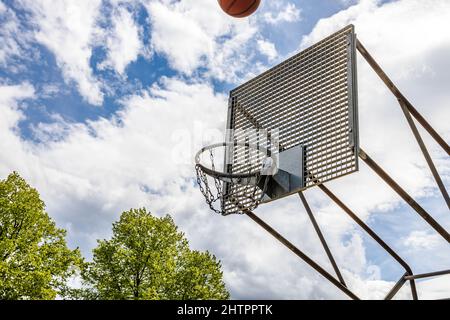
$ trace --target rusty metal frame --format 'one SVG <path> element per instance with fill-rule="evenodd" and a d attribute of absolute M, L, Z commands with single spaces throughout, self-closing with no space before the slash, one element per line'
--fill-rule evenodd
<path fill-rule="evenodd" d="M 444 150 L 450 156 L 450 147 L 417 110 L 412 105 L 398 89 L 359 41 L 356 38 L 356 48 L 386 85 L 396 97 L 412 132 L 420 148 L 447 205 L 450 209 L 450 199 L 443 183 L 412 117 L 416 119 L 422 126 Z M 298 194 L 310 219 L 324 249 L 336 274 L 337 278 L 333 276 L 324 269 L 251 211 L 245 209 L 244 213 L 288 248 L 330 282 L 352 299 L 359 299 L 347 286 L 309 205 L 302 191 Z M 409 281 L 413 300 L 418 300 L 418 295 L 414 280 L 450 274 L 450 270 L 446 270 L 414 275 L 409 265 L 384 241 L 333 193 L 318 179 L 317 186 L 374 240 L 404 268 L 405 272 L 386 296 L 386 300 L 392 299 L 405 284 Z M 361 148 L 355 144 L 355 150 L 360 158 L 383 180 L 443 238 L 450 243 L 450 234 L 424 209 Z"/>
<path fill-rule="evenodd" d="M 332 275 L 283 236 L 242 204 L 232 202 L 241 212 L 250 218 L 350 298 L 355 300 L 360 298 L 349 289 L 303 192 L 307 187 L 316 186 L 391 256 L 406 271 L 385 296 L 386 301 L 392 299 L 405 284 L 409 282 L 413 300 L 419 299 L 415 280 L 450 274 L 450 270 L 437 271 L 415 275 L 407 262 L 403 259 L 327 187 L 323 184 L 333 179 L 358 170 L 359 158 L 392 189 L 426 222 L 450 244 L 450 233 L 442 226 L 359 146 L 358 125 L 356 57 L 359 52 L 396 98 L 414 137 L 424 157 L 436 183 L 449 209 L 450 209 L 450 197 L 418 129 L 415 120 L 424 128 L 446 153 L 450 156 L 450 147 L 400 91 L 356 37 L 354 27 L 350 25 L 269 70 L 252 80 L 233 90 L 230 94 L 227 128 L 232 130 L 234 121 L 245 129 L 262 127 L 258 120 L 266 121 L 266 128 L 275 128 L 280 110 L 278 98 L 283 98 L 281 125 L 283 129 L 281 145 L 288 148 L 303 144 L 312 137 L 314 130 L 318 131 L 315 157 L 325 162 L 313 170 L 306 165 L 304 169 L 308 179 L 305 189 L 293 191 L 298 194 L 336 275 Z M 331 141 L 337 150 L 337 162 L 330 165 L 327 161 L 334 156 L 330 150 L 326 155 L 320 153 L 322 149 L 330 148 Z M 302 125 L 313 120 L 323 125 L 320 130 L 314 127 L 303 133 L 299 132 Z M 284 88 L 282 97 L 273 97 L 274 81 Z M 266 114 L 260 119 L 255 119 L 253 113 L 261 104 Z M 299 105 L 304 109 L 300 109 L 310 116 L 302 119 L 293 116 Z M 306 85 L 306 92 L 301 92 L 290 86 L 293 83 Z M 262 95 L 259 86 L 262 82 L 271 89 Z M 334 119 L 327 111 L 330 106 L 336 108 Z M 331 96 L 325 95 L 323 85 L 333 92 Z M 299 72 L 305 72 L 308 77 L 298 78 Z M 240 91 L 244 91 L 240 101 L 236 101 Z M 293 89 L 296 93 L 296 100 L 291 97 Z M 319 52 L 319 59 L 314 53 Z M 287 74 L 288 78 L 281 78 Z"/>
<path fill-rule="evenodd" d="M 440 235 L 448 242 L 450 243 L 450 234 L 422 207 L 402 188 L 370 157 L 367 154 L 364 150 L 360 148 L 359 157 L 379 176 L 410 206 L 413 209 Z"/>
<path fill-rule="evenodd" d="M 269 225 L 261 219 L 250 210 L 244 210 L 244 213 L 279 241 L 310 266 L 314 269 L 325 278 L 353 300 L 359 300 L 359 297 L 356 295 L 337 279 L 329 273 L 322 267 L 312 259 L 295 246 Z"/>
<path fill-rule="evenodd" d="M 319 184 L 318 187 L 335 203 L 375 241 L 389 254 L 405 269 L 405 273 L 402 279 L 406 276 L 413 275 L 412 269 L 410 267 L 389 245 L 385 242 L 366 224 L 350 209 L 328 188 L 323 184 Z M 331 262 L 339 277 L 340 273 L 338 268 L 335 263 L 331 253 L 324 239 L 322 241 L 321 233 L 319 228 L 316 222 L 312 224 L 315 224 L 315 228 L 321 239 L 322 244 L 324 247 Z M 406 278 L 404 281 L 399 281 L 396 285 L 386 297 L 386 299 L 392 298 L 391 294 L 395 294 L 401 287 L 405 282 L 406 282 Z M 410 280 L 411 291 L 413 299 L 418 299 L 417 292 L 415 284 L 414 279 Z M 305 208 L 308 206 L 303 194 L 299 193 L 299 194 L 304 202 Z M 395 292 L 395 288 L 399 285 L 401 286 Z M 342 279 L 343 284 L 345 285 Z"/>
<path fill-rule="evenodd" d="M 450 198 L 446 189 L 422 138 L 412 117 L 412 115 L 444 150 L 450 156 L 450 146 L 445 141 L 413 106 L 408 100 L 400 91 L 375 60 L 364 47 L 359 40 L 356 40 L 356 46 L 358 51 L 364 58 L 397 99 L 413 134 L 429 167 L 436 182 L 449 209 L 450 209 Z M 446 240 L 449 241 L 448 237 Z"/>
<path fill-rule="evenodd" d="M 277 131 L 277 138 L 280 148 L 271 151 L 276 152 L 302 145 L 304 149 L 307 172 L 311 171 L 322 183 L 358 171 L 358 142 L 356 60 L 356 38 L 353 24 L 345 27 L 230 91 L 226 129 L 233 130 L 234 139 L 243 141 L 249 137 L 249 143 L 257 143 L 258 135 L 247 133 L 257 130 Z M 226 167 L 226 172 L 233 173 L 248 172 L 260 166 L 261 159 L 249 162 L 239 161 L 245 156 L 246 150 L 237 148 L 232 151 L 233 164 Z M 234 200 L 226 201 L 225 210 L 226 214 L 243 213 L 240 207 L 252 208 L 248 205 L 252 200 L 239 201 L 240 206 L 236 206 Z M 268 202 L 292 195 L 304 188 L 300 187 L 262 199 L 262 203 Z M 228 186 L 233 193 L 248 194 L 246 186 Z M 313 187 L 317 183 L 305 172 L 304 183 L 306 187 Z"/>
<path fill-rule="evenodd" d="M 251 211 L 244 209 L 244 213 L 285 246 L 340 290 L 353 300 L 359 300 L 359 297 L 348 288 L 336 263 L 325 239 L 305 197 L 303 193 L 299 192 L 299 196 L 313 225 L 315 230 L 318 235 L 324 249 L 336 274 L 337 278 L 333 276 L 317 263 L 285 238 L 278 232 Z M 383 299 L 390 300 L 398 293 L 405 283 L 409 282 L 413 300 L 418 300 L 418 295 L 415 280 L 445 275 L 450 274 L 450 270 L 446 270 L 414 275 L 410 266 L 385 242 L 347 206 L 328 188 L 323 184 L 318 184 L 318 187 L 376 242 L 404 268 L 405 272 Z"/>
<path fill-rule="evenodd" d="M 340 282 L 345 286 L 346 286 L 345 280 L 344 279 L 341 273 L 325 239 L 318 224 L 310 207 L 302 191 L 301 193 L 301 190 L 298 194 L 312 223 L 315 230 L 327 255 L 328 258 Z"/>
<path fill-rule="evenodd" d="M 359 299 L 353 292 L 349 290 L 335 261 L 327 243 L 303 193 L 299 192 L 299 196 L 305 208 L 324 249 L 337 276 L 337 279 L 330 274 L 318 264 L 306 255 L 266 223 L 249 210 L 244 211 L 247 215 L 298 256 L 339 289 L 353 299 Z M 318 187 L 335 203 L 374 240 L 405 269 L 405 273 L 390 291 L 385 298 L 387 300 L 392 299 L 395 295 L 408 280 L 410 284 L 412 296 L 414 300 L 418 300 L 417 290 L 415 284 L 415 278 L 405 278 L 408 276 L 413 276 L 412 270 L 408 264 L 385 242 L 366 224 L 335 195 L 323 184 L 318 184 Z"/>
<path fill-rule="evenodd" d="M 404 276 L 409 275 L 413 275 L 412 269 L 389 245 L 385 242 L 366 224 L 350 209 L 329 189 L 325 185 L 321 184 L 318 187 L 335 203 L 355 222 L 374 240 L 403 267 L 406 271 Z M 396 293 L 406 281 L 401 281 L 401 279 L 386 297 L 385 299 L 390 299 L 393 297 L 392 293 Z M 410 282 L 412 296 L 415 301 L 418 297 L 414 280 L 413 278 Z M 394 289 L 401 284 L 400 288 L 396 292 Z"/>

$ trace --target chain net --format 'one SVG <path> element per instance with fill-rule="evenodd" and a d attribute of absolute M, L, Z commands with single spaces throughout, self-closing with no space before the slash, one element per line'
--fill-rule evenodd
<path fill-rule="evenodd" d="M 267 189 L 269 179 L 269 175 L 263 175 L 259 172 L 255 172 L 254 176 L 250 179 L 245 179 L 245 184 L 242 191 L 241 183 L 243 183 L 243 179 L 235 178 L 228 178 L 226 179 L 205 173 L 202 167 L 197 164 L 195 168 L 196 169 L 197 181 L 199 188 L 211 210 L 221 215 L 238 214 L 242 214 L 247 210 L 252 210 L 256 209 L 264 196 Z M 213 149 L 209 149 L 209 153 L 211 164 L 211 169 L 215 172 L 214 155 Z M 234 204 L 234 210 L 230 211 L 229 206 L 230 203 Z"/>

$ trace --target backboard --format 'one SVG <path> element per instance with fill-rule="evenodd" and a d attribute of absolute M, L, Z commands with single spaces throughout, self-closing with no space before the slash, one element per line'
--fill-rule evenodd
<path fill-rule="evenodd" d="M 228 132 L 233 132 L 233 140 L 241 139 L 251 143 L 255 135 L 248 136 L 248 132 L 263 131 L 277 133 L 277 149 L 271 148 L 271 152 L 279 152 L 280 159 L 289 153 L 290 158 L 294 154 L 303 158 L 294 163 L 301 173 L 301 183 L 296 183 L 294 188 L 288 188 L 284 191 L 265 195 L 263 202 L 273 201 L 321 183 L 338 178 L 358 170 L 358 117 L 356 61 L 356 39 L 353 25 L 348 26 L 236 88 L 230 92 L 227 125 Z M 231 152 L 232 164 L 224 169 L 230 173 L 248 172 L 252 168 L 237 162 L 244 157 L 246 150 L 242 148 L 233 148 Z M 230 214 L 238 211 L 235 204 L 229 202 L 227 207 Z M 245 186 L 232 186 L 232 188 L 241 188 L 245 193 Z M 253 162 L 253 166 L 261 165 Z"/>
<path fill-rule="evenodd" d="M 409 282 L 412 298 L 417 301 L 418 297 L 415 280 L 450 274 L 450 269 L 415 275 L 410 266 L 391 248 L 323 183 L 343 176 L 358 170 L 358 157 L 442 237 L 450 244 L 450 234 L 372 158 L 359 146 L 356 59 L 356 49 L 397 99 L 410 128 L 449 209 L 450 198 L 417 127 L 416 120 L 443 149 L 450 156 L 450 147 L 447 143 L 401 92 L 354 34 L 354 27 L 350 25 L 231 91 L 225 142 L 205 146 L 198 152 L 195 158 L 198 185 L 212 211 L 223 215 L 242 214 L 247 216 L 353 300 L 360 298 L 348 288 L 306 197 L 300 191 L 315 186 L 339 207 L 395 260 L 405 271 L 392 289 L 388 290 L 385 300 L 391 300 L 399 291 L 403 285 Z M 336 275 L 331 274 L 253 212 L 262 203 L 283 198 L 297 192 L 311 221 Z M 214 153 L 221 146 L 223 154 Z"/>

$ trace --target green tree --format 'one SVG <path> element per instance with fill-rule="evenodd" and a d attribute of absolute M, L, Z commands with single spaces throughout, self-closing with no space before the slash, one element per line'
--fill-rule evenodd
<path fill-rule="evenodd" d="M 159 218 L 152 215 L 144 209 L 133 209 L 122 213 L 119 221 L 113 224 L 113 235 L 111 239 L 98 241 L 98 247 L 93 250 L 93 262 L 87 263 L 83 275 L 85 288 L 77 293 L 78 297 L 104 299 L 228 299 L 229 295 L 223 282 L 220 262 L 208 252 L 190 251 L 188 243 L 183 233 L 178 231 L 177 227 L 169 215 Z"/>
<path fill-rule="evenodd" d="M 77 267 L 81 262 L 81 256 L 78 249 L 71 250 L 67 247 L 65 239 L 66 231 L 58 228 L 45 211 L 45 205 L 36 190 L 28 185 L 15 171 L 5 179 L 0 181 L 0 299 L 53 299 L 65 288 L 66 280 L 75 273 Z"/>

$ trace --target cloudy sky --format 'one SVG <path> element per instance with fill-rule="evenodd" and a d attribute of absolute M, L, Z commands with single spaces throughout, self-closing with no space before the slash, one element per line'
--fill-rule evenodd
<path fill-rule="evenodd" d="M 211 251 L 222 261 L 225 279 L 233 298 L 306 299 L 340 299 L 346 297 L 244 216 L 220 217 L 209 211 L 194 181 L 193 154 L 204 142 L 219 142 L 225 125 L 228 91 L 232 88 L 350 23 L 355 25 L 358 37 L 410 100 L 446 140 L 450 142 L 450 2 L 446 0 L 406 0 L 388 1 L 366 0 L 263 0 L 259 11 L 248 19 L 233 19 L 222 13 L 215 0 L 110 0 L 0 0 L 0 180 L 15 169 L 39 190 L 49 213 L 60 226 L 67 229 L 69 246 L 79 246 L 88 259 L 97 239 L 110 237 L 111 225 L 125 209 L 145 206 L 156 215 L 171 214 L 194 248 Z M 395 100 L 361 58 L 358 62 L 361 146 L 449 231 L 450 215 L 402 114 Z M 450 268 L 450 247 L 406 205 L 372 172 L 362 164 L 359 172 L 328 184 L 330 188 L 406 260 L 417 273 Z M 305 193 L 351 289 L 362 298 L 382 298 L 404 271 L 317 189 Z M 297 196 L 259 207 L 256 213 L 331 272 L 333 272 Z M 418 283 L 420 298 L 442 298 L 450 296 L 450 277 L 442 277 Z M 450 188 L 450 160 L 424 132 L 424 137 L 446 186 Z M 410 294 L 406 285 L 398 296 L 409 300 Z"/>

